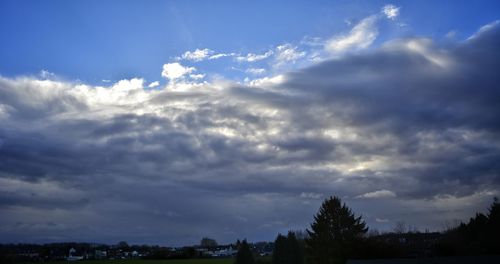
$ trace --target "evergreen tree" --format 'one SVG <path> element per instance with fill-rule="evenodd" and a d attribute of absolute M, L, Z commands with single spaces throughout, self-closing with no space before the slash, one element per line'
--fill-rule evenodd
<path fill-rule="evenodd" d="M 486 255 L 491 254 L 496 255 L 500 254 L 500 247 L 498 241 L 498 237 L 500 237 L 500 204 L 495 196 L 493 204 L 489 208 L 488 216 L 482 213 L 478 213 L 466 223 L 462 223 L 457 227 L 447 231 L 444 235 L 435 245 L 435 250 L 438 255 Z"/>
<path fill-rule="evenodd" d="M 493 203 L 489 209 L 488 220 L 487 231 L 485 241 L 487 252 L 491 254 L 500 254 L 500 246 L 498 242 L 498 238 L 500 237 L 500 205 L 499 201 L 496 196 Z"/>
<path fill-rule="evenodd" d="M 275 245 L 273 253 L 273 264 L 303 264 L 303 250 L 301 245 L 296 237 L 295 232 L 289 231 L 286 237 L 280 234 L 278 236 L 275 241 Z"/>
<path fill-rule="evenodd" d="M 342 204 L 340 199 L 334 196 L 329 198 L 324 201 L 311 226 L 311 230 L 307 230 L 309 237 L 306 241 L 306 250 L 310 263 L 319 264 L 330 264 L 345 263 L 349 257 L 354 257 L 354 249 L 355 243 L 360 241 L 362 237 L 368 230 L 364 221 L 359 217 L 355 217 L 351 210 L 344 204 Z"/>
<path fill-rule="evenodd" d="M 235 264 L 254 264 L 255 261 L 254 258 L 253 254 L 246 240 L 246 239 L 242 241 L 238 249 L 238 251 L 236 255 Z"/>
<path fill-rule="evenodd" d="M 287 264 L 286 256 L 287 246 L 287 238 L 284 236 L 280 234 L 279 233 L 275 241 L 272 260 L 273 264 Z"/>
<path fill-rule="evenodd" d="M 289 232 L 287 236 L 287 263 L 290 264 L 303 264 L 303 258 L 301 246 L 294 232 L 290 231 Z"/>

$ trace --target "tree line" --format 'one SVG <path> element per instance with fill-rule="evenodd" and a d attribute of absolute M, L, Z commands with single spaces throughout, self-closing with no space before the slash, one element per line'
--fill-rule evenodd
<path fill-rule="evenodd" d="M 497 240 L 500 236 L 500 204 L 496 197 L 487 214 L 478 213 L 467 222 L 449 229 L 442 233 L 435 232 L 431 233 L 427 232 L 423 233 L 410 229 L 406 233 L 404 227 L 395 232 L 382 234 L 375 233 L 368 235 L 368 228 L 361 216 L 355 216 L 351 209 L 337 197 L 331 196 L 323 202 L 310 227 L 305 234 L 290 231 L 286 236 L 279 233 L 275 241 L 271 264 L 341 264 L 346 263 L 348 259 L 406 258 L 444 256 L 483 255 L 500 255 L 500 244 Z M 255 259 L 245 241 L 239 248 L 234 264 L 255 264 Z"/>
<path fill-rule="evenodd" d="M 368 228 L 361 216 L 356 216 L 348 206 L 337 197 L 333 196 L 324 200 L 308 229 L 304 232 L 297 232 L 289 231 L 287 235 L 278 234 L 274 242 L 266 244 L 272 247 L 272 257 L 256 258 L 256 244 L 250 244 L 245 240 L 239 241 L 234 245 L 238 250 L 234 260 L 235 264 L 343 264 L 349 259 L 405 258 L 414 257 L 452 256 L 475 255 L 500 255 L 500 245 L 497 241 L 500 236 L 500 203 L 496 197 L 486 213 L 478 213 L 467 221 L 449 228 L 444 232 L 426 232 L 422 233 L 415 229 L 407 229 L 401 223 L 393 232 L 380 234 L 376 232 L 368 232 Z M 173 250 L 169 248 L 156 246 L 130 246 L 125 242 L 120 242 L 116 246 L 82 243 L 56 243 L 44 245 L 19 244 L 15 245 L 0 245 L 0 263 L 12 263 L 20 261 L 42 261 L 60 258 L 64 259 L 70 247 L 82 252 L 92 252 L 96 250 L 107 251 L 108 257 L 117 256 L 124 252 L 133 251 L 144 253 L 141 258 L 158 259 L 196 258 L 201 256 L 196 247 L 185 247 Z M 206 248 L 217 248 L 218 244 L 214 239 L 204 238 L 200 241 L 199 247 Z"/>

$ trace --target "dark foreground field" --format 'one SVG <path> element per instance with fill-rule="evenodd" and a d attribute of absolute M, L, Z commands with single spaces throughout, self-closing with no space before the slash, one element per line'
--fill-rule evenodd
<path fill-rule="evenodd" d="M 69 264 L 67 263 L 74 264 L 231 264 L 235 261 L 231 258 L 214 258 L 212 259 L 191 259 L 169 260 L 148 260 L 136 259 L 114 260 L 91 260 L 69 261 L 62 261 L 48 262 L 51 264 Z M 24 264 L 30 263 L 29 261 Z"/>

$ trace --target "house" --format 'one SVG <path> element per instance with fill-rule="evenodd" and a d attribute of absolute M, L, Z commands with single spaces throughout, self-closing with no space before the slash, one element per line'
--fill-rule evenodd
<path fill-rule="evenodd" d="M 76 254 L 76 250 L 75 248 L 71 248 L 69 251 L 67 259 L 69 261 L 73 261 L 82 260 L 85 258 L 81 255 L 79 256 L 77 255 Z"/>
<path fill-rule="evenodd" d="M 106 259 L 107 257 L 107 251 L 103 250 L 95 250 L 95 259 Z"/>
<path fill-rule="evenodd" d="M 237 251 L 237 250 L 231 247 L 227 247 L 229 248 L 220 249 L 213 252 L 211 256 L 214 257 L 231 257 L 236 255 Z"/>

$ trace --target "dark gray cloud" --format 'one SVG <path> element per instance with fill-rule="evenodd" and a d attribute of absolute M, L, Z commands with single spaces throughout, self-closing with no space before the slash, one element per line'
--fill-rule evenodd
<path fill-rule="evenodd" d="M 443 46 L 426 39 L 408 39 L 391 42 L 371 52 L 325 61 L 308 68 L 286 74 L 282 82 L 249 87 L 238 84 L 216 83 L 193 87 L 185 92 L 145 90 L 141 79 L 125 80 L 107 88 L 29 78 L 0 78 L 0 242 L 74 240 L 113 242 L 127 240 L 133 243 L 156 243 L 176 245 L 195 243 L 203 236 L 211 236 L 225 243 L 244 237 L 254 240 L 270 240 L 290 228 L 306 228 L 324 197 L 331 195 L 341 196 L 374 227 L 388 229 L 399 219 L 422 228 L 439 229 L 444 221 L 456 218 L 465 219 L 477 210 L 484 210 L 494 195 L 498 195 L 500 176 L 499 104 L 500 28 L 495 26 L 466 41 Z"/>

